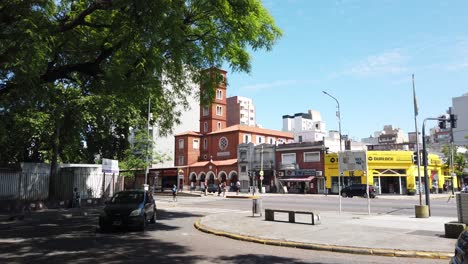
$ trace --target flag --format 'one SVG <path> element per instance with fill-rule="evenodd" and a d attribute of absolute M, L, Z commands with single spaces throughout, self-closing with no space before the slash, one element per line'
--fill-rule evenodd
<path fill-rule="evenodd" d="M 416 95 L 414 83 L 414 73 L 412 76 L 413 86 L 413 90 L 414 106 L 414 115 L 417 116 L 418 114 L 418 108 Z"/>

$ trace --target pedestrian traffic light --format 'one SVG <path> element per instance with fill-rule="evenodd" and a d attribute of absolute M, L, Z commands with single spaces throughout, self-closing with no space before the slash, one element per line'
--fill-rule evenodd
<path fill-rule="evenodd" d="M 449 118 L 450 126 L 452 129 L 457 127 L 457 115 L 453 114 L 450 114 L 450 120 Z"/>
<path fill-rule="evenodd" d="M 438 121 L 438 125 L 440 129 L 446 129 L 446 121 L 445 116 L 440 116 Z M 443 121 L 442 119 L 443 117 Z"/>
<path fill-rule="evenodd" d="M 418 157 L 419 159 L 418 152 L 416 151 L 412 153 L 414 154 L 412 156 L 413 164 L 418 164 Z"/>

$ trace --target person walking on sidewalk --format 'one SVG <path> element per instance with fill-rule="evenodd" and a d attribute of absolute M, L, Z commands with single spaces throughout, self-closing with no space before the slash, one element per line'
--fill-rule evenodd
<path fill-rule="evenodd" d="M 237 180 L 236 185 L 236 193 L 238 196 L 240 189 L 241 185 L 239 180 L 238 182 Z"/>
<path fill-rule="evenodd" d="M 223 197 L 227 196 L 226 195 L 226 186 L 224 182 L 222 182 L 221 187 L 221 189 L 223 193 Z"/>
<path fill-rule="evenodd" d="M 176 202 L 177 200 L 177 186 L 174 184 L 172 189 L 173 201 Z"/>
<path fill-rule="evenodd" d="M 73 192 L 73 198 L 72 207 L 75 208 L 79 208 L 81 207 L 81 203 L 80 194 L 77 188 L 78 187 L 74 187 Z"/>

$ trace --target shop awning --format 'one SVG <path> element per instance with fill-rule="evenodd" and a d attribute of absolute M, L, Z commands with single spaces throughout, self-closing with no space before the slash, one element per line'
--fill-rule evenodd
<path fill-rule="evenodd" d="M 299 177 L 289 178 L 284 178 L 278 179 L 282 181 L 293 182 L 306 182 L 310 181 L 315 177 L 313 176 L 308 176 L 310 177 L 305 177 L 297 178 Z"/>

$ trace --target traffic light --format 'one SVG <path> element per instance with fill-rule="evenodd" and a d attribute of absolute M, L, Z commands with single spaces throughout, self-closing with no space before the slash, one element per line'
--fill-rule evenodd
<path fill-rule="evenodd" d="M 449 118 L 450 126 L 452 129 L 457 127 L 457 115 L 453 114 L 450 114 L 450 120 Z"/>
<path fill-rule="evenodd" d="M 446 121 L 445 116 L 440 116 L 438 121 L 438 125 L 440 129 L 446 129 Z M 443 118 L 443 120 L 439 120 L 441 119 Z"/>
<path fill-rule="evenodd" d="M 414 151 L 412 156 L 413 164 L 418 164 L 418 156 L 419 158 L 418 153 L 416 150 L 415 153 Z"/>
<path fill-rule="evenodd" d="M 427 151 L 422 151 L 422 165 L 423 165 L 427 166 L 428 164 L 428 155 Z"/>

